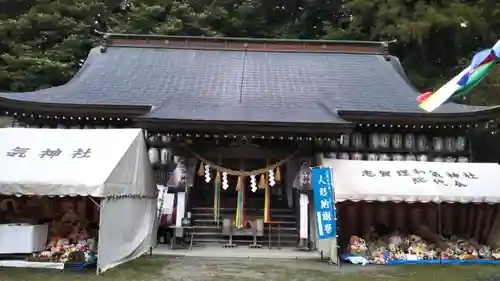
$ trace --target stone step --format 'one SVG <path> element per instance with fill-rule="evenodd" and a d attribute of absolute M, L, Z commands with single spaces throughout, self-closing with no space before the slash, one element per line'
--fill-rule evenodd
<path fill-rule="evenodd" d="M 193 243 L 197 243 L 202 242 L 202 243 L 211 242 L 228 243 L 229 237 L 228 235 L 222 236 L 224 235 L 219 235 L 213 234 L 211 235 L 207 234 L 203 235 L 195 234 L 193 239 Z M 282 234 L 280 238 L 280 242 L 283 246 L 284 244 L 291 245 L 296 245 L 298 242 L 298 236 L 288 235 L 284 235 Z M 241 243 L 251 244 L 253 240 L 253 236 L 233 236 L 233 241 L 237 241 Z M 269 236 L 265 235 L 256 238 L 258 242 L 268 244 L 269 242 Z M 277 243 L 278 239 L 277 235 L 273 235 L 271 238 L 271 243 L 273 244 Z"/>
<path fill-rule="evenodd" d="M 202 226 L 196 226 L 196 227 L 194 231 L 196 235 L 210 235 L 212 234 L 223 235 L 221 227 L 213 226 L 214 227 Z M 296 228 L 288 227 L 281 227 L 278 232 L 278 227 L 272 227 L 271 230 L 272 235 L 277 235 L 279 231 L 283 237 L 285 235 L 290 235 L 297 236 L 297 230 Z M 269 231 L 269 230 L 266 226 L 264 230 L 264 235 L 268 235 Z M 192 232 L 193 231 L 188 231 L 188 233 Z"/>
<path fill-rule="evenodd" d="M 228 244 L 228 238 L 220 238 L 216 239 L 210 238 L 196 238 L 193 242 L 194 245 L 220 245 L 221 247 L 226 244 Z M 297 246 L 298 241 L 294 240 L 295 241 L 287 240 L 280 240 L 280 247 L 290 247 Z M 252 244 L 252 240 L 245 240 L 233 239 L 233 243 L 239 246 L 246 246 Z M 264 249 L 267 248 L 269 244 L 268 240 L 261 237 L 257 238 L 257 243 L 262 245 Z M 277 247 L 277 240 L 271 240 L 271 247 Z"/>

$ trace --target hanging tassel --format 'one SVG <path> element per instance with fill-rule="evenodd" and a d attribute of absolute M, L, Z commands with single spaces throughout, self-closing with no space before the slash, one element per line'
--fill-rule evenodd
<path fill-rule="evenodd" d="M 219 217 L 220 203 L 220 182 L 221 184 L 220 177 L 220 173 L 218 170 L 214 181 L 214 198 L 213 207 L 214 221 L 218 221 Z"/>
<path fill-rule="evenodd" d="M 258 188 L 261 189 L 265 189 L 267 185 L 266 184 L 265 174 L 261 174 L 261 176 L 258 184 Z"/>
<path fill-rule="evenodd" d="M 279 165 L 276 169 L 275 176 L 275 180 L 276 182 L 280 182 L 281 180 L 281 175 L 280 168 Z"/>
<path fill-rule="evenodd" d="M 197 173 L 199 177 L 200 176 L 204 176 L 205 175 L 204 168 L 204 163 L 202 162 L 200 162 L 200 165 Z"/>
<path fill-rule="evenodd" d="M 243 180 L 241 176 L 239 176 L 237 181 L 236 190 L 237 191 L 241 191 L 243 186 Z"/>

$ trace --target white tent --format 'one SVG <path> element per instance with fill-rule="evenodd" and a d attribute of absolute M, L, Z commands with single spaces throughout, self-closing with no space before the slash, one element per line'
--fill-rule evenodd
<path fill-rule="evenodd" d="M 66 196 L 89 196 L 101 198 L 98 255 L 98 272 L 103 272 L 120 264 L 138 257 L 149 250 L 154 240 L 154 229 L 156 221 L 156 201 L 157 191 L 153 173 L 148 157 L 144 138 L 140 129 L 106 129 L 84 130 L 4 128 L 0 130 L 0 194 L 7 195 Z"/>
<path fill-rule="evenodd" d="M 457 163 L 398 161 L 365 161 L 325 159 L 321 165 L 333 168 L 335 189 L 335 198 L 336 202 L 349 201 L 409 202 L 460 203 L 500 203 L 500 165 L 493 163 Z"/>
<path fill-rule="evenodd" d="M 400 228 L 407 224 L 407 229 L 415 229 L 424 225 L 437 233 L 442 229 L 450 231 L 459 231 L 461 235 L 483 241 L 492 246 L 500 246 L 500 207 L 495 203 L 500 203 L 500 165 L 493 163 L 457 163 L 402 161 L 364 161 L 332 159 L 317 155 L 318 165 L 332 168 L 335 199 L 338 217 L 337 223 L 343 234 L 342 241 L 378 222 Z M 317 241 L 318 247 L 336 261 L 337 255 L 337 239 Z M 396 203 L 419 203 L 417 204 L 394 204 Z"/>

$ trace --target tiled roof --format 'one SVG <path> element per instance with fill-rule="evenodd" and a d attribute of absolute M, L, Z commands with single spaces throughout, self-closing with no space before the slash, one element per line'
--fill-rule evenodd
<path fill-rule="evenodd" d="M 75 77 L 65 85 L 35 92 L 6 94 L 0 96 L 25 101 L 71 104 L 116 105 L 149 105 L 154 109 L 143 117 L 150 118 L 188 120 L 244 121 L 302 123 L 347 123 L 337 115 L 337 110 L 397 113 L 424 113 L 418 108 L 415 98 L 418 93 L 407 80 L 397 58 L 392 58 L 389 62 L 383 55 L 335 53 L 211 50 L 127 47 L 111 46 L 102 54 L 97 47 L 91 51 L 85 64 Z M 435 113 L 456 113 L 467 112 L 483 109 L 448 103 Z"/>

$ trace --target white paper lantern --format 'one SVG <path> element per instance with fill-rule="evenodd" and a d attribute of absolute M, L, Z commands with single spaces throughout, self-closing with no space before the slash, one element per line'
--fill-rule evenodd
<path fill-rule="evenodd" d="M 411 133 L 409 133 L 405 135 L 404 140 L 404 147 L 407 149 L 414 149 L 415 147 L 415 135 Z"/>
<path fill-rule="evenodd" d="M 371 153 L 367 155 L 367 160 L 370 161 L 377 161 L 378 159 L 378 155 L 374 153 Z"/>
<path fill-rule="evenodd" d="M 428 160 L 428 156 L 423 154 L 418 156 L 417 157 L 417 161 L 423 162 L 427 162 Z"/>
<path fill-rule="evenodd" d="M 364 147 L 363 136 L 361 133 L 354 133 L 352 136 L 352 143 L 353 147 L 358 148 L 362 148 Z"/>
<path fill-rule="evenodd" d="M 403 138 L 401 134 L 393 134 L 391 138 L 392 147 L 397 148 L 395 149 L 400 149 L 402 147 L 403 143 Z"/>
<path fill-rule="evenodd" d="M 151 164 L 157 164 L 159 161 L 159 152 L 157 148 L 152 147 L 148 150 L 148 154 L 149 158 Z"/>
<path fill-rule="evenodd" d="M 426 136 L 424 135 L 419 135 L 417 138 L 417 150 L 420 151 L 427 151 L 428 147 L 428 141 Z"/>
<path fill-rule="evenodd" d="M 395 161 L 404 161 L 405 159 L 403 155 L 399 154 L 396 154 L 392 155 L 392 160 Z"/>
<path fill-rule="evenodd" d="M 405 160 L 408 161 L 416 161 L 416 156 L 412 154 L 408 154 L 405 156 Z"/>
<path fill-rule="evenodd" d="M 466 148 L 466 138 L 462 136 L 458 136 L 460 137 L 457 137 L 455 144 L 456 146 L 456 150 L 459 151 L 464 151 Z"/>
<path fill-rule="evenodd" d="M 433 149 L 434 151 L 439 152 L 443 151 L 444 146 L 444 142 L 442 138 L 440 137 L 433 137 L 432 139 Z"/>
<path fill-rule="evenodd" d="M 380 134 L 379 137 L 379 147 L 382 148 L 389 148 L 390 146 L 390 135 L 388 134 Z"/>
<path fill-rule="evenodd" d="M 380 145 L 379 138 L 379 134 L 377 133 L 373 133 L 369 135 L 369 147 L 373 149 L 375 149 L 379 148 L 379 143 Z"/>
<path fill-rule="evenodd" d="M 444 159 L 441 157 L 435 157 L 433 160 L 433 162 L 444 162 Z"/>
<path fill-rule="evenodd" d="M 457 162 L 457 159 L 454 157 L 448 156 L 450 157 L 446 157 L 445 162 L 452 163 Z"/>
<path fill-rule="evenodd" d="M 351 155 L 351 159 L 354 160 L 363 160 L 363 157 L 361 153 L 359 153 L 355 152 L 357 153 L 352 153 Z"/>
<path fill-rule="evenodd" d="M 445 141 L 445 147 L 446 151 L 452 152 L 456 151 L 455 137 L 446 137 L 444 143 Z"/>
<path fill-rule="evenodd" d="M 390 158 L 388 154 L 383 153 L 379 155 L 379 159 L 377 160 L 382 161 L 390 161 Z"/>
<path fill-rule="evenodd" d="M 160 154 L 161 164 L 170 164 L 172 160 L 172 155 L 171 151 L 165 148 L 162 148 Z"/>

